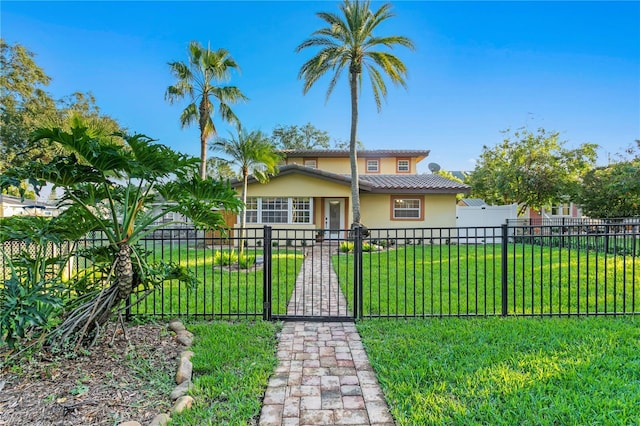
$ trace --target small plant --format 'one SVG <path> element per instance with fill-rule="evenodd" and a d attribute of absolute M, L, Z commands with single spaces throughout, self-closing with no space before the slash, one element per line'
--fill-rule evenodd
<path fill-rule="evenodd" d="M 373 245 L 368 243 L 363 243 L 362 246 L 362 251 L 365 252 L 372 252 L 373 250 Z"/>
<path fill-rule="evenodd" d="M 272 241 L 272 247 L 278 247 L 279 245 L 278 241 L 274 241 L 276 240 Z"/>
<path fill-rule="evenodd" d="M 214 254 L 213 261 L 214 265 L 230 266 L 238 262 L 238 256 L 234 249 L 227 252 L 220 251 L 216 251 Z"/>
<path fill-rule="evenodd" d="M 344 253 L 349 253 L 353 251 L 354 247 L 354 243 L 353 242 L 343 241 L 345 242 L 341 242 L 340 245 L 339 250 Z"/>
<path fill-rule="evenodd" d="M 238 264 L 241 269 L 248 269 L 252 267 L 255 263 L 256 259 L 255 256 L 247 255 L 241 255 L 238 260 Z"/>
<path fill-rule="evenodd" d="M 257 246 L 260 247 L 262 246 L 262 242 L 261 240 L 257 240 L 256 243 Z"/>
<path fill-rule="evenodd" d="M 294 243 L 292 239 L 287 239 L 286 241 L 286 245 L 287 247 L 291 247 L 295 244 Z"/>

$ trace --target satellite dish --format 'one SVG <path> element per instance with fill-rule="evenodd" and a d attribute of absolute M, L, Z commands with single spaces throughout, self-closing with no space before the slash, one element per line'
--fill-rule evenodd
<path fill-rule="evenodd" d="M 441 168 L 439 164 L 435 163 L 429 163 L 428 166 L 429 170 L 433 173 L 434 173 L 438 172 Z"/>

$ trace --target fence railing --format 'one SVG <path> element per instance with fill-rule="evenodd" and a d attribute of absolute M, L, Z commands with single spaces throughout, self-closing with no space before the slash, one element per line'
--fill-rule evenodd
<path fill-rule="evenodd" d="M 169 317 L 182 316 L 213 318 L 271 318 L 286 314 L 289 301 L 296 294 L 296 279 L 319 279 L 303 267 L 304 260 L 320 252 L 311 247 L 324 247 L 347 304 L 344 310 L 357 318 L 389 317 L 472 316 L 508 315 L 527 316 L 600 315 L 640 314 L 640 221 L 621 224 L 596 224 L 603 227 L 595 230 L 583 224 L 567 225 L 511 224 L 495 227 L 342 230 L 338 232 L 294 229 L 249 228 L 241 235 L 226 236 L 182 228 L 160 230 L 145 238 L 140 245 L 152 266 L 169 262 L 186 268 L 195 276 L 197 284 L 191 287 L 174 279 L 161 284 L 146 298 L 133 297 L 128 315 Z M 63 266 L 65 280 L 74 280 L 95 270 L 96 262 L 82 255 L 82 248 L 107 244 L 101 235 L 95 234 L 61 248 L 51 249 L 51 253 L 72 252 Z M 29 249 L 23 243 L 5 243 L 3 250 L 10 255 Z M 6 264 L 1 259 L 2 276 L 6 279 Z M 69 291 L 69 298 L 78 295 L 78 289 Z"/>

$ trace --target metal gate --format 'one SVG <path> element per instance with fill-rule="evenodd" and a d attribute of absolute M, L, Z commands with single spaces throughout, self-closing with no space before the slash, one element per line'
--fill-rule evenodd
<path fill-rule="evenodd" d="M 358 255 L 355 251 L 356 244 L 350 243 L 344 236 L 348 235 L 348 230 L 342 230 L 337 234 L 330 234 L 324 230 L 305 230 L 275 229 L 264 227 L 264 255 L 265 263 L 264 280 L 264 318 L 279 320 L 332 321 L 352 321 L 357 316 L 359 280 L 357 262 Z"/>

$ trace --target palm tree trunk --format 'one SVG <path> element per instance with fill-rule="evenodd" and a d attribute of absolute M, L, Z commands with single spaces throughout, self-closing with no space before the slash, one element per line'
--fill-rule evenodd
<path fill-rule="evenodd" d="M 350 144 L 351 185 L 351 190 L 353 222 L 355 224 L 360 224 L 360 219 L 359 178 L 358 170 L 356 142 L 357 138 L 358 106 L 358 98 L 357 73 L 351 70 L 350 77 L 351 101 L 351 121 Z"/>
<path fill-rule="evenodd" d="M 208 106 L 207 97 L 203 96 L 199 106 L 199 118 L 200 140 L 200 176 L 203 180 L 206 179 L 207 171 L 206 163 L 207 153 L 207 135 L 205 131 L 208 117 L 210 112 Z"/>
<path fill-rule="evenodd" d="M 244 248 L 245 240 L 246 211 L 247 192 L 248 186 L 248 169 L 244 166 L 242 171 L 243 177 L 243 183 L 242 198 L 243 206 L 241 214 L 240 232 L 239 251 L 239 261 L 242 257 Z"/>

